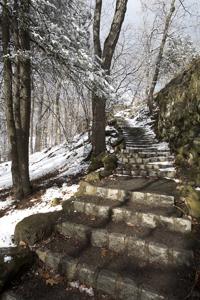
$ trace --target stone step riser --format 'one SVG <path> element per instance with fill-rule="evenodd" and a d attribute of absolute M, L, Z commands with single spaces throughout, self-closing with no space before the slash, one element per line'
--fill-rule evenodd
<path fill-rule="evenodd" d="M 113 200 L 115 200 L 123 202 L 130 201 L 134 203 L 145 204 L 149 205 L 170 206 L 174 205 L 174 198 L 173 196 L 161 195 L 149 193 L 133 192 L 122 190 L 113 189 L 109 189 L 101 187 L 96 187 L 91 185 L 87 185 L 86 188 L 85 194 L 92 196 L 96 196 Z"/>
<path fill-rule="evenodd" d="M 145 171 L 133 170 L 121 170 L 117 169 L 116 172 L 118 174 L 132 176 L 138 176 L 155 177 L 162 177 L 173 178 L 171 179 L 176 178 L 176 172 L 174 171 L 163 171 L 165 170 L 159 171 L 151 171 L 143 170 Z"/>
<path fill-rule="evenodd" d="M 129 154 L 121 154 L 121 158 L 134 158 L 132 159 L 141 158 L 147 158 L 149 159 L 154 158 L 158 160 L 163 158 L 168 161 L 168 159 L 171 160 L 175 158 L 170 154 L 161 153 L 157 153 L 149 152 L 150 153 L 143 152 L 145 153 L 135 152 L 137 153 Z"/>
<path fill-rule="evenodd" d="M 144 240 L 139 238 L 128 236 L 118 233 L 110 233 L 106 230 L 102 229 L 92 229 L 89 227 L 82 224 L 77 224 L 69 222 L 64 222 L 57 225 L 57 230 L 62 233 L 74 238 L 82 242 L 88 243 L 90 245 L 96 247 L 104 248 L 108 249 L 108 250 L 142 259 L 149 262 L 153 262 L 161 264 L 174 265 L 181 265 L 192 266 L 193 258 L 192 251 L 184 250 L 179 250 L 171 248 L 168 248 L 165 244 L 161 244 L 152 242 L 148 243 Z"/>
<path fill-rule="evenodd" d="M 132 170 L 130 169 L 135 170 L 135 169 L 142 170 L 156 170 L 170 168 L 174 168 L 173 164 L 144 164 L 140 163 L 142 164 L 139 164 L 135 163 L 137 164 L 131 163 L 132 164 L 126 163 L 122 162 L 124 163 L 118 164 L 118 167 L 124 168 L 127 169 L 125 168 Z"/>
<path fill-rule="evenodd" d="M 142 148 L 125 149 L 121 149 L 121 153 L 124 154 L 128 154 L 132 155 L 133 153 L 133 155 L 139 153 L 145 153 L 143 154 L 148 153 L 146 154 L 152 153 L 160 155 L 161 154 L 171 155 L 170 151 L 168 150 L 161 150 L 154 148 L 150 148 L 150 149 L 146 147 L 142 147 Z"/>
<path fill-rule="evenodd" d="M 114 273 L 105 269 L 99 270 L 99 268 L 91 266 L 87 264 L 83 263 L 79 264 L 78 259 L 71 258 L 73 257 L 63 255 L 59 253 L 55 253 L 48 251 L 44 251 L 44 249 L 38 249 L 36 252 L 41 260 L 46 263 L 49 268 L 56 270 L 62 275 L 67 277 L 71 279 L 78 280 L 83 283 L 96 289 L 101 292 L 107 293 L 116 299 L 127 300 L 140 300 L 142 299 L 149 300 L 153 299 L 162 300 L 168 299 L 152 290 L 148 286 L 144 285 L 139 286 L 131 279 L 127 277 L 121 277 L 120 274 Z"/>
<path fill-rule="evenodd" d="M 174 160 L 173 156 L 172 158 L 160 157 L 144 158 L 137 157 L 133 158 L 129 157 L 120 157 L 118 160 L 123 163 L 134 164 L 139 163 L 139 164 L 143 163 L 141 164 L 155 163 L 159 164 L 159 162 L 168 162 L 172 163 Z"/>
<path fill-rule="evenodd" d="M 80 201 L 75 200 L 73 204 L 74 204 L 74 211 L 82 213 L 87 215 L 91 215 L 108 219 L 112 219 L 114 221 L 122 221 L 126 222 L 143 227 L 155 228 L 159 226 L 159 227 L 163 227 L 168 230 L 173 231 L 184 233 L 191 232 L 191 221 L 180 218 L 169 217 L 147 213 L 136 212 L 119 207 L 111 209 L 109 206 L 100 206 L 93 203 L 87 203 Z"/>

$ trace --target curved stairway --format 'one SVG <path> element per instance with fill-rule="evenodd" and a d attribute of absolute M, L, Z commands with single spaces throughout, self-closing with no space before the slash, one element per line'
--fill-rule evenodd
<path fill-rule="evenodd" d="M 190 239 L 191 221 L 180 216 L 180 211 L 174 208 L 174 198 L 170 190 L 163 194 L 145 192 L 117 187 L 103 186 L 101 182 L 94 184 L 84 183 L 81 188 L 85 195 L 74 200 L 63 214 L 61 219 L 56 229 L 61 239 L 57 252 L 53 251 L 45 243 L 36 250 L 39 257 L 47 266 L 58 271 L 63 275 L 92 287 L 103 293 L 110 295 L 112 299 L 133 300 L 170 300 L 183 299 L 187 297 L 190 286 L 185 283 L 185 277 L 193 272 L 193 246 Z M 153 136 L 145 135 L 141 128 L 127 129 L 123 128 L 123 132 L 126 136 L 127 150 L 122 150 L 120 160 L 121 162 L 117 172 L 133 176 L 131 180 L 137 180 L 137 176 L 163 176 L 174 177 L 175 173 L 170 175 L 168 171 L 163 170 L 162 166 L 173 166 L 173 157 L 168 151 L 159 149 L 159 145 Z M 62 249 L 63 238 L 71 250 L 66 253 Z M 75 249 L 71 246 L 76 241 Z M 120 177 L 114 176 L 113 181 Z"/>
<path fill-rule="evenodd" d="M 147 124 L 145 129 L 145 127 L 130 127 L 126 120 L 118 117 L 118 123 L 122 132 L 123 136 L 125 137 L 126 149 L 122 149 L 119 159 L 120 162 L 118 166 L 117 173 L 123 175 L 142 176 L 155 177 L 159 177 L 176 178 L 176 171 L 173 164 L 174 160 L 174 156 L 170 153 L 169 149 L 165 143 L 165 145 L 161 144 L 156 140 L 155 135 L 150 129 Z"/>

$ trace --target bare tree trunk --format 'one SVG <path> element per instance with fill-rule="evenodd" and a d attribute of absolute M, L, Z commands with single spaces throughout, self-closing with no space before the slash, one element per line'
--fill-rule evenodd
<path fill-rule="evenodd" d="M 153 95 L 157 82 L 160 69 L 160 65 L 162 60 L 164 47 L 166 40 L 171 18 L 175 8 L 174 3 L 175 5 L 175 0 L 172 0 L 169 14 L 168 14 L 165 25 L 165 29 L 164 29 L 162 41 L 160 46 L 159 53 L 157 59 L 156 66 L 152 82 L 148 98 L 148 103 L 149 109 L 152 114 L 153 110 Z"/>
<path fill-rule="evenodd" d="M 9 57 L 10 53 L 9 46 L 10 41 L 9 30 L 9 20 L 7 7 L 7 0 L 3 0 L 3 9 L 2 32 L 3 50 L 4 56 L 4 70 L 5 86 L 4 84 L 5 92 L 5 103 L 6 111 L 7 127 L 11 154 L 12 164 L 11 170 L 12 174 L 13 185 L 14 195 L 15 199 L 19 199 L 23 194 L 22 184 L 21 184 L 19 168 L 18 160 L 17 141 L 15 126 L 14 116 L 13 109 L 12 83 L 12 69 L 11 62 Z"/>
<path fill-rule="evenodd" d="M 61 143 L 61 139 L 60 122 L 60 113 L 59 104 L 61 88 L 61 80 L 59 79 L 56 90 L 56 118 L 57 116 L 56 121 L 56 133 L 55 131 L 56 136 L 55 141 L 55 145 L 57 145 Z"/>
<path fill-rule="evenodd" d="M 102 68 L 106 71 L 109 76 L 110 72 L 110 68 L 112 59 L 115 49 L 116 45 L 118 41 L 121 29 L 124 19 L 126 11 L 127 5 L 128 0 L 116 0 L 116 7 L 115 12 L 109 33 L 104 43 L 104 47 L 102 52 L 100 40 L 100 25 L 102 4 L 102 0 L 96 0 L 96 4 L 94 17 L 93 30 L 93 34 L 94 52 L 97 57 L 101 58 L 102 62 Z M 92 148 L 93 156 L 96 156 L 100 153 L 106 150 L 105 139 L 105 111 L 106 99 L 102 99 L 97 96 L 93 92 L 92 101 L 92 111 L 93 115 L 92 128 Z"/>
<path fill-rule="evenodd" d="M 36 126 L 36 138 L 35 147 L 35 151 L 38 152 L 42 150 L 42 115 L 44 92 L 44 81 L 41 77 L 40 89 L 39 96 L 40 94 L 40 99 L 38 113 L 38 120 Z"/>
<path fill-rule="evenodd" d="M 21 48 L 24 53 L 21 60 L 21 105 L 20 109 L 21 123 L 21 132 L 20 143 L 18 149 L 19 158 L 20 166 L 20 172 L 23 189 L 24 195 L 26 198 L 30 193 L 29 169 L 29 134 L 30 122 L 31 100 L 31 73 L 30 58 L 29 54 L 30 50 L 30 41 L 29 32 L 25 25 L 24 21 L 20 28 L 21 34 Z M 26 18 L 26 16 L 29 12 L 29 1 L 21 0 L 21 4 L 23 11 L 23 16 L 21 16 Z"/>

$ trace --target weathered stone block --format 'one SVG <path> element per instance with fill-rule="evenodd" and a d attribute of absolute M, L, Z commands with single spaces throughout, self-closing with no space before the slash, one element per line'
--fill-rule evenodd
<path fill-rule="evenodd" d="M 143 203 L 144 201 L 144 193 L 136 192 L 132 192 L 132 194 L 131 201 L 134 202 L 139 203 Z"/>
<path fill-rule="evenodd" d="M 167 264 L 168 262 L 168 249 L 166 245 L 162 244 L 154 243 L 155 242 L 150 242 L 149 245 L 149 261 L 152 262 L 157 262 Z"/>
<path fill-rule="evenodd" d="M 101 198 L 106 198 L 106 188 L 101 187 L 97 187 L 96 194 L 96 196 L 103 197 Z"/>
<path fill-rule="evenodd" d="M 133 256 L 141 258 L 145 258 L 145 241 L 139 238 L 134 237 L 130 237 L 128 241 L 128 254 Z"/>
<path fill-rule="evenodd" d="M 59 272 L 59 267 L 61 259 L 64 257 L 64 254 L 63 254 L 56 252 L 51 252 L 47 255 L 46 260 L 46 265 L 51 268 L 55 270 L 58 270 Z"/>
<path fill-rule="evenodd" d="M 85 214 L 90 215 L 95 215 L 95 210 L 96 204 L 90 203 L 86 203 L 85 206 Z"/>
<path fill-rule="evenodd" d="M 114 297 L 115 295 L 115 288 L 116 282 L 118 275 L 115 273 L 105 270 L 101 270 L 99 273 L 97 281 L 97 290 L 108 293 Z"/>
<path fill-rule="evenodd" d="M 108 196 L 107 197 L 113 200 L 118 200 L 118 196 L 119 192 L 117 189 L 108 189 Z"/>
<path fill-rule="evenodd" d="M 107 246 L 107 237 L 108 231 L 103 229 L 93 229 L 91 232 L 91 245 L 93 246 L 106 248 Z"/>
<path fill-rule="evenodd" d="M 126 210 L 125 213 L 124 217 L 124 221 L 132 224 L 139 225 L 139 223 L 138 212 L 134 212 L 129 210 Z"/>
<path fill-rule="evenodd" d="M 75 223 L 73 223 L 65 221 L 66 222 L 63 222 L 57 225 L 57 229 L 58 231 L 63 233 L 70 237 L 73 237 L 74 235 L 74 231 Z"/>
<path fill-rule="evenodd" d="M 158 205 L 159 203 L 159 195 L 157 194 L 153 194 L 147 193 L 146 203 L 150 205 Z"/>
<path fill-rule="evenodd" d="M 119 293 L 119 299 L 126 300 L 137 300 L 139 292 L 138 287 L 134 281 L 128 278 L 123 278 L 123 280 L 121 281 Z"/>
<path fill-rule="evenodd" d="M 84 242 L 88 242 L 90 238 L 91 230 L 91 228 L 85 225 L 81 224 L 77 224 L 75 228 L 75 233 L 74 237 L 78 240 Z"/>
<path fill-rule="evenodd" d="M 169 230 L 174 231 L 175 229 L 174 220 L 175 219 L 171 217 L 170 219 L 170 217 L 160 216 L 159 221 L 160 225 L 165 228 Z"/>
<path fill-rule="evenodd" d="M 91 195 L 95 195 L 96 194 L 95 187 L 91 185 L 87 186 L 86 187 L 86 194 Z"/>
<path fill-rule="evenodd" d="M 99 206 L 98 208 L 97 215 L 100 217 L 105 218 L 109 218 L 110 214 L 110 207 L 108 206 Z"/>
<path fill-rule="evenodd" d="M 77 266 L 78 262 L 77 260 L 71 257 L 66 257 L 62 258 L 62 259 L 60 263 L 60 265 L 61 271 L 60 269 L 61 274 L 66 276 L 67 277 L 71 279 L 75 279 L 76 271 Z"/>
<path fill-rule="evenodd" d="M 156 215 L 152 214 L 148 213 L 150 214 L 142 214 L 141 222 L 141 226 L 147 227 L 154 228 L 157 226 L 155 216 Z"/>
<path fill-rule="evenodd" d="M 166 206 L 170 206 L 174 204 L 174 197 L 172 196 L 161 195 L 161 200 L 160 198 L 161 204 L 161 205 Z"/>
<path fill-rule="evenodd" d="M 89 286 L 93 286 L 94 282 L 95 274 L 97 272 L 97 268 L 95 268 L 84 263 L 81 267 L 79 273 L 79 278 L 80 282 L 81 282 Z"/>
<path fill-rule="evenodd" d="M 178 218 L 177 217 L 175 224 L 176 224 L 175 226 L 175 230 L 183 233 L 190 232 L 191 232 L 191 221 L 189 220 Z"/>
<path fill-rule="evenodd" d="M 122 208 L 116 208 L 112 209 L 112 220 L 117 221 L 123 221 L 124 217 L 124 209 Z"/>
<path fill-rule="evenodd" d="M 84 213 L 85 205 L 85 203 L 81 201 L 74 201 L 74 211 L 75 211 L 79 212 Z"/>
<path fill-rule="evenodd" d="M 110 251 L 114 251 L 118 253 L 124 253 L 125 249 L 125 241 L 126 235 L 118 233 L 110 233 L 109 236 L 109 245 L 108 247 Z"/>

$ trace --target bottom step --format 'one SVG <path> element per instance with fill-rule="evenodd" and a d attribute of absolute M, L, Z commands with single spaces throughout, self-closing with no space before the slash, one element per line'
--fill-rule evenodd
<path fill-rule="evenodd" d="M 80 265 L 77 259 L 58 253 L 48 251 L 44 251 L 44 249 L 38 249 L 37 253 L 42 260 L 46 263 L 48 267 L 58 270 L 61 274 L 73 279 L 79 280 L 81 282 L 89 286 L 96 288 L 99 292 L 104 292 L 111 295 L 116 299 L 129 300 L 149 300 L 153 299 L 157 300 L 166 299 L 173 299 L 164 296 L 152 290 L 149 286 L 145 285 L 138 286 L 135 281 L 127 277 L 121 277 L 120 274 L 104 269 L 100 270 L 88 264 L 84 263 Z"/>

